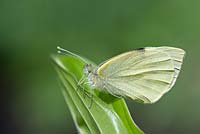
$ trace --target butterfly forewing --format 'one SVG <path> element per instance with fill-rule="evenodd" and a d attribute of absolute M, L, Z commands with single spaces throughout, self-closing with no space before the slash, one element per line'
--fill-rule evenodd
<path fill-rule="evenodd" d="M 185 53 L 185 51 L 179 48 L 169 47 L 159 47 L 159 49 L 168 54 L 169 54 L 172 59 L 174 63 L 174 67 L 175 71 L 174 78 L 172 82 L 170 87 L 172 87 L 175 83 L 176 80 L 179 74 L 182 64 Z"/>

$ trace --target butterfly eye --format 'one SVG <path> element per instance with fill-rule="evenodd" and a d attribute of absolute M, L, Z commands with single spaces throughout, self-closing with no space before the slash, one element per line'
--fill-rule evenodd
<path fill-rule="evenodd" d="M 85 74 L 88 74 L 92 72 L 92 65 L 88 64 L 86 64 L 85 66 L 84 64 L 84 69 L 83 69 Z"/>

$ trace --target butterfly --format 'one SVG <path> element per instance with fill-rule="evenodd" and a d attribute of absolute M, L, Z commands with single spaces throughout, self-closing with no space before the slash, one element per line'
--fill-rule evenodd
<path fill-rule="evenodd" d="M 84 81 L 86 80 L 88 85 L 90 85 L 92 89 L 98 89 L 111 94 L 114 96 L 128 98 L 132 100 L 137 101 L 143 103 L 153 103 L 157 101 L 174 86 L 181 69 L 182 63 L 186 52 L 182 49 L 173 47 L 164 46 L 162 47 L 147 47 L 138 49 L 123 53 L 107 60 L 103 62 L 97 66 L 94 66 L 90 64 L 85 64 L 83 70 L 85 77 Z M 62 50 L 60 47 L 57 49 Z"/>

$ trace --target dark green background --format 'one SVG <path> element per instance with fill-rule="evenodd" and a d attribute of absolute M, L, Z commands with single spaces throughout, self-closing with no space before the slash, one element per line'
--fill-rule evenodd
<path fill-rule="evenodd" d="M 61 46 L 76 53 L 84 56 L 98 63 L 123 52 L 137 48 L 147 46 L 161 46 L 165 45 L 179 47 L 186 50 L 186 55 L 181 73 L 174 88 L 158 102 L 152 105 L 145 105 L 132 102 L 128 102 L 130 111 L 138 126 L 147 133 L 196 133 L 200 132 L 200 109 L 199 105 L 200 99 L 200 64 L 199 60 L 200 56 L 199 52 L 200 46 L 200 1 L 196 0 L 169 0 L 165 1 L 151 0 L 126 0 L 122 1 L 118 0 L 62 0 L 56 1 L 50 0 L 0 0 L 0 7 L 0 77 L 1 87 L 0 91 L 1 111 L 1 126 L 3 133 L 42 134 L 46 133 L 51 134 L 77 133 L 68 109 L 65 103 L 59 87 L 56 73 L 51 63 L 50 54 L 56 53 L 56 46 Z"/>

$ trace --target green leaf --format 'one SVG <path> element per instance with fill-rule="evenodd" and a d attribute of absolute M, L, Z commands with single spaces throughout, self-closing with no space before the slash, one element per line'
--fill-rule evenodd
<path fill-rule="evenodd" d="M 90 133 L 95 134 L 101 133 L 104 134 L 141 134 L 143 133 L 137 126 L 132 119 L 129 112 L 125 102 L 123 98 L 117 98 L 109 94 L 100 91 L 95 89 L 95 91 L 88 86 L 84 86 L 85 91 L 77 86 L 79 81 L 83 74 L 83 66 L 86 64 L 85 61 L 89 64 L 94 64 L 87 60 L 82 60 L 82 58 L 70 55 L 53 55 L 52 58 L 55 64 L 54 64 L 57 72 L 60 79 L 60 82 L 62 86 L 62 90 L 64 97 L 72 115 L 74 121 L 79 133 L 86 134 Z M 93 93 L 93 99 L 91 97 Z M 91 108 L 90 106 L 91 103 Z"/>

